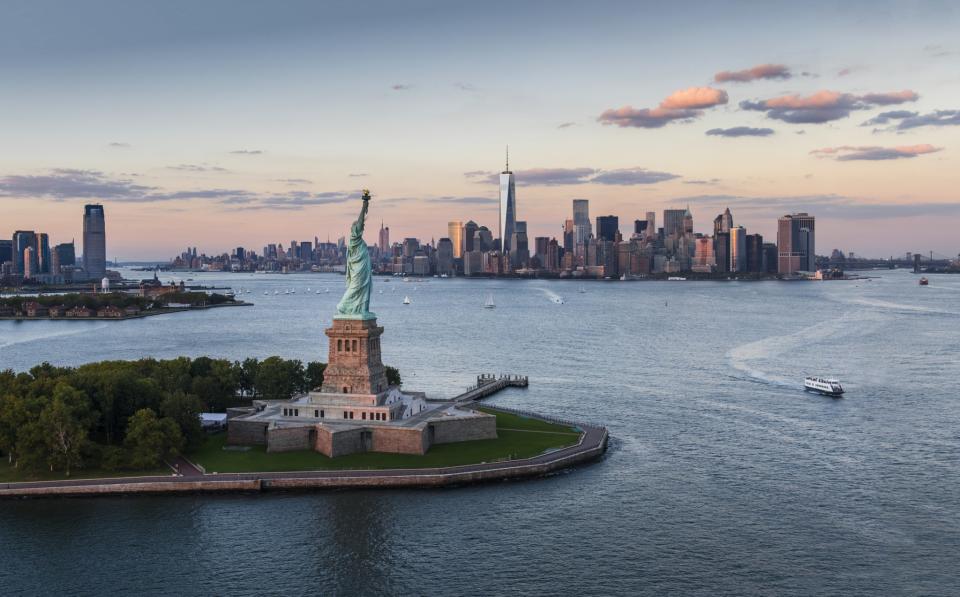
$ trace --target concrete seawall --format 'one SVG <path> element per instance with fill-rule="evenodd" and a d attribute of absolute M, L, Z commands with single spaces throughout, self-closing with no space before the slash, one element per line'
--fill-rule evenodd
<path fill-rule="evenodd" d="M 577 444 L 525 459 L 438 468 L 373 470 L 343 470 L 208 474 L 190 477 L 170 476 L 64 480 L 0 484 L 0 498 L 85 496 L 102 495 L 220 492 L 258 492 L 353 488 L 444 487 L 541 476 L 600 458 L 606 450 L 609 435 L 604 427 L 579 424 L 582 433 Z"/>

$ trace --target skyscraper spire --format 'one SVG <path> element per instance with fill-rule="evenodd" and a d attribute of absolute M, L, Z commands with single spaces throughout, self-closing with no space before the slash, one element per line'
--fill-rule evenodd
<path fill-rule="evenodd" d="M 509 172 L 509 145 L 507 145 L 506 148 L 506 157 L 505 172 Z"/>

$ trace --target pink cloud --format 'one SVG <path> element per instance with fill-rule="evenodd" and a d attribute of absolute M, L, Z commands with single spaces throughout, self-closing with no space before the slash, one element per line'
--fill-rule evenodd
<path fill-rule="evenodd" d="M 921 155 L 940 152 L 943 148 L 927 144 L 919 144 L 917 145 L 892 147 L 868 146 L 845 146 L 827 147 L 811 151 L 810 153 L 822 158 L 832 158 L 838 161 L 874 161 L 907 158 L 913 158 Z"/>
<path fill-rule="evenodd" d="M 760 79 L 788 79 L 792 77 L 792 74 L 787 66 L 778 64 L 761 64 L 748 69 L 737 71 L 722 71 L 715 74 L 714 79 L 717 83 L 728 82 L 748 82 Z"/>
<path fill-rule="evenodd" d="M 725 91 L 707 87 L 693 87 L 676 91 L 663 100 L 657 108 L 635 108 L 629 105 L 619 108 L 606 110 L 597 119 L 605 125 L 614 124 L 622 128 L 628 127 L 639 128 L 660 128 L 673 121 L 690 121 L 700 116 L 701 110 L 727 103 L 728 97 Z"/>
<path fill-rule="evenodd" d="M 916 92 L 909 90 L 902 90 L 904 91 L 879 93 L 870 93 L 860 96 L 860 100 L 867 103 L 877 105 L 884 105 L 899 104 L 911 101 L 916 101 L 920 96 Z"/>
<path fill-rule="evenodd" d="M 745 110 L 765 111 L 768 117 L 792 123 L 823 123 L 847 117 L 851 111 L 867 109 L 875 106 L 897 104 L 914 101 L 920 97 L 918 93 L 908 90 L 858 95 L 827 90 L 822 90 L 806 97 L 794 94 L 756 101 L 742 101 L 739 106 Z"/>
<path fill-rule="evenodd" d="M 608 109 L 599 116 L 598 120 L 604 124 L 615 124 L 622 128 L 628 127 L 641 128 L 659 128 L 673 121 L 691 120 L 699 116 L 699 112 L 695 110 L 676 110 L 657 108 L 650 109 L 646 108 L 640 109 L 629 106 L 624 106 L 617 109 Z"/>
<path fill-rule="evenodd" d="M 687 89 L 677 91 L 673 93 L 660 103 L 660 108 L 669 110 L 684 109 L 702 109 L 728 103 L 728 96 L 725 91 L 709 87 L 692 87 Z"/>
<path fill-rule="evenodd" d="M 853 96 L 832 91 L 823 90 L 806 97 L 803 97 L 795 94 L 769 99 L 764 102 L 765 106 L 771 108 L 801 109 L 834 107 L 842 105 L 851 101 Z"/>

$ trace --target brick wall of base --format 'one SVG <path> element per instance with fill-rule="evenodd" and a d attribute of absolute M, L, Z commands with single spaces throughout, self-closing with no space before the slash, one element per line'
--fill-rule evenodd
<path fill-rule="evenodd" d="M 268 423 L 256 421 L 245 421 L 241 419 L 229 420 L 227 427 L 227 443 L 233 445 L 263 445 L 267 444 L 267 433 Z"/>
<path fill-rule="evenodd" d="M 372 427 L 372 451 L 379 452 L 424 455 L 430 447 L 430 435 L 425 428 L 379 427 Z"/>
<path fill-rule="evenodd" d="M 496 416 L 488 414 L 464 419 L 456 419 L 431 421 L 429 425 L 433 428 L 432 444 L 440 444 L 486 439 L 497 439 L 496 424 Z"/>
<path fill-rule="evenodd" d="M 268 453 L 308 450 L 313 447 L 313 437 L 316 432 L 315 427 L 304 426 L 302 427 L 272 427 L 267 430 L 267 437 L 266 441 Z"/>
<path fill-rule="evenodd" d="M 391 425 L 343 425 L 325 424 L 273 427 L 265 422 L 253 422 L 240 419 L 229 420 L 227 443 L 243 445 L 266 445 L 268 452 L 281 452 L 312 449 L 329 457 L 334 457 L 368 451 L 387 453 L 424 455 L 433 444 L 440 444 L 497 438 L 496 419 L 494 415 L 484 414 L 465 418 L 438 419 L 411 428 Z"/>
<path fill-rule="evenodd" d="M 332 426 L 318 425 L 316 439 L 314 447 L 315 451 L 319 452 L 331 458 L 356 453 L 368 451 L 369 432 L 366 428 L 358 427 L 337 428 Z"/>

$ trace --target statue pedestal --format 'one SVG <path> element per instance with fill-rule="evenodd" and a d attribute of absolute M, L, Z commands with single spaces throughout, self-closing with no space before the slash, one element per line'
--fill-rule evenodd
<path fill-rule="evenodd" d="M 376 395 L 386 391 L 388 387 L 385 370 L 381 360 L 380 337 L 383 332 L 383 327 L 378 326 L 376 319 L 345 319 L 335 318 L 331 327 L 324 330 L 329 339 L 328 364 L 324 374 L 323 393 Z"/>

